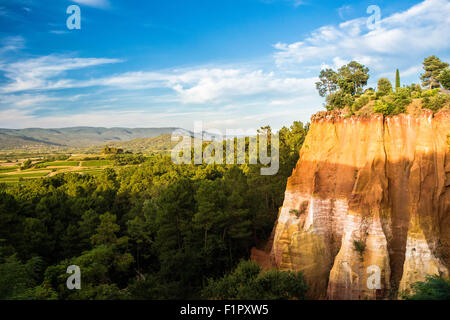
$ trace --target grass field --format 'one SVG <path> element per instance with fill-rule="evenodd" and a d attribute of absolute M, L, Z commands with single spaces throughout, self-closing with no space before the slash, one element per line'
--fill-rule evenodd
<path fill-rule="evenodd" d="M 41 178 L 46 176 L 51 172 L 26 172 L 28 173 L 18 174 L 7 174 L 9 175 L 4 174 L 0 174 L 0 183 L 5 183 L 9 185 L 17 184 L 19 183 L 23 183 L 30 180 L 33 180 Z"/>
<path fill-rule="evenodd" d="M 79 162 L 77 161 L 57 161 L 55 162 L 50 162 L 44 163 L 45 168 L 46 167 L 50 167 L 65 166 L 74 167 L 79 165 Z"/>
<path fill-rule="evenodd" d="M 110 160 L 90 160 L 88 161 L 83 161 L 81 165 L 83 167 L 94 167 L 107 166 L 112 164 L 114 162 Z"/>
<path fill-rule="evenodd" d="M 30 178 L 41 177 L 45 176 L 49 174 L 49 171 L 45 171 L 47 172 L 27 172 L 19 174 L 7 174 L 9 175 L 4 174 L 0 174 L 0 179 L 7 179 L 9 180 L 21 178 Z"/>
<path fill-rule="evenodd" d="M 79 155 L 80 159 L 72 158 L 65 161 L 63 160 L 50 161 L 42 163 L 35 163 L 41 159 L 37 158 L 28 158 L 34 162 L 34 164 L 30 169 L 24 170 L 20 170 L 20 166 L 15 164 L 14 165 L 10 164 L 8 166 L 4 164 L 0 164 L 0 183 L 5 183 L 9 185 L 18 184 L 24 184 L 32 180 L 38 179 L 40 178 L 53 176 L 62 173 L 77 173 L 83 175 L 87 175 L 87 174 L 95 176 L 101 173 L 105 168 L 114 166 L 114 160 L 83 160 L 82 157 L 86 158 L 86 155 Z M 23 163 L 28 159 L 22 158 L 19 163 Z"/>

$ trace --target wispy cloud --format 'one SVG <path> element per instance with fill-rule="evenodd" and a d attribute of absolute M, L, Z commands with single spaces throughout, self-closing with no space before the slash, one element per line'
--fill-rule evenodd
<path fill-rule="evenodd" d="M 71 79 L 57 78 L 67 71 L 79 69 L 106 64 L 115 63 L 122 61 L 118 59 L 94 58 L 75 58 L 53 55 L 29 59 L 12 63 L 0 63 L 0 70 L 4 71 L 5 75 L 10 81 L 4 86 L 0 88 L 0 92 L 8 93 L 31 90 L 48 90 L 74 87 L 73 82 Z"/>
<path fill-rule="evenodd" d="M 107 64 L 121 62 L 117 59 L 93 58 L 72 58 L 57 56 L 47 56 L 17 62 L 10 64 L 0 64 L 0 70 L 4 70 L 6 78 L 10 79 L 9 83 L 0 88 L 2 93 L 27 92 L 33 90 L 52 90 L 72 88 L 97 87 L 112 87 L 124 90 L 140 90 L 156 88 L 173 90 L 171 91 L 178 96 L 178 102 L 199 104 L 212 102 L 219 103 L 241 97 L 265 93 L 302 94 L 311 94 L 316 78 L 304 78 L 288 77 L 271 72 L 239 68 L 197 68 L 160 72 L 147 72 L 143 71 L 122 73 L 106 77 L 76 80 L 70 77 L 70 73 L 63 77 L 64 73 L 74 70 Z"/>
<path fill-rule="evenodd" d="M 310 93 L 316 78 L 305 78 L 286 77 L 270 72 L 263 72 L 262 70 L 230 69 L 218 68 L 208 69 L 200 68 L 190 70 L 161 73 L 155 72 L 137 72 L 124 74 L 90 81 L 87 85 L 110 86 L 119 87 L 123 89 L 136 90 L 150 88 L 167 88 L 171 89 L 179 95 L 179 101 L 183 103 L 202 103 L 213 102 L 218 103 L 238 97 L 248 96 L 267 92 L 288 94 L 291 93 Z"/>
<path fill-rule="evenodd" d="M 23 49 L 25 46 L 25 40 L 23 37 L 19 36 L 10 36 L 12 37 L 7 37 L 5 38 L 1 41 L 0 54 L 2 54 L 9 51 L 17 51 Z"/>
<path fill-rule="evenodd" d="M 366 27 L 367 17 L 360 18 L 344 22 L 337 26 L 331 25 L 324 26 L 312 32 L 310 36 L 304 40 L 292 43 L 278 43 L 274 46 L 278 51 L 274 56 L 278 66 L 287 68 L 307 62 L 319 61 L 326 63 L 337 57 L 343 60 L 355 59 L 371 63 L 373 68 L 381 71 L 383 67 L 383 61 L 389 58 L 395 58 L 400 61 L 411 55 L 416 56 L 434 51 L 448 49 L 450 42 L 450 2 L 443 0 L 425 0 L 425 1 L 407 10 L 382 19 L 379 28 L 375 30 L 370 30 Z"/>

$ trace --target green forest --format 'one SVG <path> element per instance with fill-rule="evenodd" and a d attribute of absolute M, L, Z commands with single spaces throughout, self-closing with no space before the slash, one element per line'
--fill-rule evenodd
<path fill-rule="evenodd" d="M 280 169 L 275 176 L 260 176 L 260 165 L 174 165 L 169 156 L 159 155 L 150 157 L 140 165 L 108 168 L 96 175 L 71 173 L 63 173 L 14 185 L 0 184 L 0 299 L 209 299 L 226 298 L 277 299 L 304 298 L 307 291 L 305 280 L 300 273 L 273 271 L 262 273 L 258 265 L 248 261 L 251 248 L 263 246 L 269 237 L 278 214 L 278 208 L 282 205 L 286 183 L 298 159 L 298 153 L 308 130 L 308 126 L 296 121 L 290 128 L 280 130 Z M 66 273 L 68 265 L 78 265 L 81 271 L 81 290 L 68 290 L 65 283 L 70 274 Z"/>

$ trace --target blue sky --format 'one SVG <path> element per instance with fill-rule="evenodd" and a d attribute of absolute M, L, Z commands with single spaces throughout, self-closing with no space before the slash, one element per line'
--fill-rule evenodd
<path fill-rule="evenodd" d="M 434 53 L 448 62 L 450 57 L 450 2 L 445 0 L 405 1 L 219 0 L 166 1 L 108 0 L 0 0 L 0 128 L 90 126 L 164 127 L 173 126 L 191 129 L 195 121 L 203 121 L 205 128 L 254 129 L 268 124 L 277 129 L 295 120 L 308 121 L 312 113 L 322 110 L 323 99 L 318 96 L 314 84 L 321 69 L 325 67 L 336 68 L 354 59 L 370 67 L 370 86 L 374 87 L 379 77 L 394 78 L 395 67 L 400 69 L 403 83 L 418 82 L 423 58 Z M 81 7 L 81 30 L 70 30 L 66 27 L 67 7 L 73 4 Z M 365 24 L 370 15 L 366 11 L 369 5 L 378 5 L 381 11 L 381 22 L 374 31 Z"/>

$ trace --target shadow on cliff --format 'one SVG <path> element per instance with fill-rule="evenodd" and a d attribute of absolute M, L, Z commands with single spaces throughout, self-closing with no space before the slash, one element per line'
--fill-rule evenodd
<path fill-rule="evenodd" d="M 303 266 L 296 265 L 295 260 L 286 253 L 293 240 L 293 235 L 299 232 L 309 232 L 323 235 L 331 257 L 328 265 L 315 267 L 325 267 L 329 275 L 338 254 L 342 247 L 347 221 L 345 217 L 349 215 L 355 216 L 362 221 L 378 216 L 387 242 L 390 272 L 390 291 L 383 294 L 383 298 L 396 293 L 403 275 L 408 234 L 419 234 L 424 237 L 433 255 L 442 260 L 446 267 L 450 269 L 450 163 L 448 155 L 432 153 L 416 153 L 413 158 L 401 158 L 395 161 L 390 161 L 385 158 L 375 159 L 360 167 L 337 163 L 300 160 L 288 181 L 284 202 L 272 235 L 264 252 L 256 249 L 252 250 L 252 258 L 267 269 L 271 267 L 301 271 Z M 329 278 L 325 284 L 321 284 L 311 298 L 325 298 Z M 362 223 L 360 228 L 369 228 Z"/>

